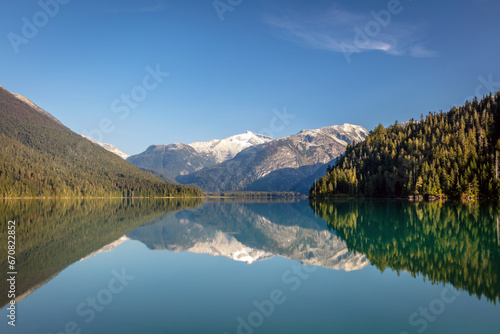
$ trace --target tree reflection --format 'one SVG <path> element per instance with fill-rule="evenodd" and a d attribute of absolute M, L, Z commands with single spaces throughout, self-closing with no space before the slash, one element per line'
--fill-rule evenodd
<path fill-rule="evenodd" d="M 414 203 L 403 201 L 311 201 L 310 205 L 317 214 L 328 222 L 328 226 L 344 239 L 350 251 L 362 252 L 381 271 L 390 268 L 398 272 L 406 271 L 415 276 L 420 275 L 434 283 L 451 283 L 455 288 L 464 289 L 480 298 L 484 296 L 495 303 L 500 299 L 500 243 L 498 218 L 500 214 L 498 203 L 480 202 L 459 203 L 455 202 L 424 202 Z"/>

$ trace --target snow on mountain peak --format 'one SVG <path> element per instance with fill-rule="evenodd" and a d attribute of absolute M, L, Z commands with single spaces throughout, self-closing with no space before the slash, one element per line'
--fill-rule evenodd
<path fill-rule="evenodd" d="M 195 142 L 188 145 L 192 147 L 197 151 L 201 153 L 212 153 L 218 163 L 231 159 L 244 149 L 256 145 L 263 144 L 274 139 L 271 137 L 254 133 L 250 131 L 246 131 L 245 133 L 232 136 L 222 139 L 216 139 L 206 142 Z"/>
<path fill-rule="evenodd" d="M 319 129 L 304 129 L 299 132 L 298 135 L 305 136 L 310 136 L 314 137 L 321 136 L 327 136 L 332 138 L 332 139 L 345 146 L 349 143 L 356 142 L 360 142 L 364 140 L 369 133 L 366 129 L 361 126 L 345 123 L 342 125 L 335 125 L 323 127 Z"/>
<path fill-rule="evenodd" d="M 122 151 L 116 147 L 110 144 L 104 143 L 102 143 L 90 137 L 80 134 L 82 137 L 86 139 L 99 146 L 100 146 L 108 151 L 117 155 L 124 159 L 127 159 L 130 155 L 127 154 Z"/>

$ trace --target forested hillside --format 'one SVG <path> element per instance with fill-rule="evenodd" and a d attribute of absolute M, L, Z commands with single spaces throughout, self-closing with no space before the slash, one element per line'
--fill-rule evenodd
<path fill-rule="evenodd" d="M 84 196 L 112 196 L 117 197 L 126 196 L 185 196 L 202 195 L 198 188 L 169 184 L 147 172 L 143 171 L 111 153 L 76 134 L 39 108 L 34 107 L 0 87 L 0 197 L 24 197 L 47 196 L 65 197 Z"/>
<path fill-rule="evenodd" d="M 412 120 L 401 124 L 396 123 L 386 129 L 381 125 L 371 132 L 365 141 L 353 146 L 349 145 L 345 154 L 333 168 L 329 168 L 327 175 L 315 182 L 310 191 L 311 197 L 354 196 L 377 197 L 395 197 L 417 195 L 429 196 L 468 197 L 500 197 L 499 167 L 500 135 L 500 92 L 485 97 L 480 101 L 476 99 L 460 107 L 454 107 L 449 112 L 430 113 L 419 121 Z"/>

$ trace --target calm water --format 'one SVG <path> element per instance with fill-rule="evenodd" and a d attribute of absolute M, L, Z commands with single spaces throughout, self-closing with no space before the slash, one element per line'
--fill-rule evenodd
<path fill-rule="evenodd" d="M 500 333 L 500 211 L 498 203 L 410 203 L 402 201 L 268 202 L 259 203 L 144 200 L 96 200 L 22 201 L 0 201 L 0 212 L 5 220 L 17 220 L 17 279 L 16 328 L 7 325 L 6 246 L 0 250 L 2 316 L 0 322 L 0 333 L 246 333 Z M 2 225 L 2 244 L 6 245 L 6 226 Z"/>

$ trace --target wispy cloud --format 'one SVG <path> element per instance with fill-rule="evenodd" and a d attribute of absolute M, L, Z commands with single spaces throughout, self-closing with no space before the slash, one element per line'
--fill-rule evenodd
<path fill-rule="evenodd" d="M 370 13 L 357 13 L 336 9 L 332 9 L 324 13 L 307 15 L 291 13 L 280 16 L 264 16 L 264 22 L 277 29 L 278 37 L 315 48 L 347 54 L 351 54 L 372 51 L 381 51 L 391 55 L 400 56 L 404 55 L 414 57 L 437 57 L 437 52 L 426 48 L 422 40 L 425 36 L 425 24 L 407 24 L 395 21 L 393 17 L 384 21 L 378 20 Z"/>
<path fill-rule="evenodd" d="M 438 52 L 426 49 L 423 45 L 419 44 L 412 46 L 409 47 L 409 52 L 411 56 L 416 57 L 434 57 L 438 56 Z"/>

